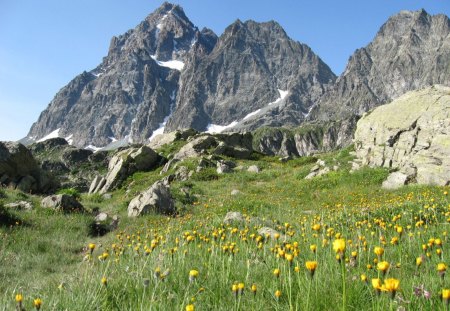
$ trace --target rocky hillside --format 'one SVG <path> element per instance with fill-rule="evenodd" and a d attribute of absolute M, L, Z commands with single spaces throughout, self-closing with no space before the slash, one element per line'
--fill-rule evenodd
<path fill-rule="evenodd" d="M 437 85 L 423 90 L 407 93 L 391 103 L 377 108 L 358 122 L 355 138 L 356 155 L 358 159 L 355 163 L 356 167 L 363 165 L 386 167 L 398 171 L 391 175 L 385 184 L 388 188 L 397 187 L 412 181 L 416 181 L 421 184 L 449 185 L 450 181 L 450 88 Z"/>
<path fill-rule="evenodd" d="M 337 80 L 333 87 L 320 101 L 311 113 L 309 120 L 344 119 L 354 115 L 361 115 L 365 112 L 377 106 L 387 103 L 408 91 L 418 89 L 435 84 L 450 85 L 450 19 L 444 15 L 431 16 L 424 10 L 414 12 L 402 11 L 389 19 L 381 28 L 372 42 L 365 47 L 357 50 L 351 57 L 345 71 Z"/>

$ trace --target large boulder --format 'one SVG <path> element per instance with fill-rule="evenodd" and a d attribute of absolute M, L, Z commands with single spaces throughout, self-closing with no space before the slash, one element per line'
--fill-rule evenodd
<path fill-rule="evenodd" d="M 207 150 L 211 148 L 216 147 L 218 144 L 217 140 L 212 135 L 208 134 L 203 134 L 194 138 L 185 145 L 175 154 L 174 159 L 181 160 L 188 158 L 194 157 L 198 157 L 207 153 Z"/>
<path fill-rule="evenodd" d="M 102 181 L 96 178 L 91 185 L 90 189 L 92 193 L 98 192 L 103 194 L 120 186 L 124 180 L 137 171 L 146 171 L 154 167 L 158 162 L 158 156 L 153 149 L 146 146 L 143 146 L 139 148 L 131 148 L 118 152 L 110 161 L 108 167 L 108 172 L 105 178 L 105 182 L 102 187 L 98 187 L 98 183 L 103 183 Z M 97 184 L 94 188 L 94 181 Z"/>
<path fill-rule="evenodd" d="M 42 207 L 64 212 L 84 212 L 85 210 L 82 204 L 76 200 L 73 196 L 65 194 L 61 194 L 57 195 L 53 195 L 45 197 L 41 202 Z"/>
<path fill-rule="evenodd" d="M 168 185 L 162 181 L 156 181 L 150 188 L 143 192 L 133 199 L 131 201 L 128 206 L 128 217 L 134 217 L 139 216 L 147 213 L 152 212 L 169 215 L 176 212 L 174 201 L 171 195 L 170 190 Z"/>
<path fill-rule="evenodd" d="M 150 148 L 155 149 L 155 150 L 160 148 L 165 145 L 173 143 L 176 141 L 182 140 L 186 140 L 190 137 L 195 135 L 199 133 L 196 130 L 192 129 L 187 129 L 185 130 L 179 130 L 168 133 L 166 133 L 160 134 L 155 136 L 148 145 Z"/>
<path fill-rule="evenodd" d="M 52 187 L 52 183 L 42 171 L 31 153 L 24 145 L 14 142 L 0 142 L 0 184 L 19 189 L 24 192 L 45 192 Z"/>
<path fill-rule="evenodd" d="M 391 103 L 377 108 L 362 118 L 358 123 L 354 141 L 358 164 L 374 167 L 384 167 L 397 170 L 401 173 L 390 177 L 390 181 L 386 185 L 394 183 L 398 184 L 410 181 L 415 181 L 420 184 L 441 185 L 449 185 L 450 179 L 450 88 L 436 85 L 422 90 L 409 92 L 395 100 Z"/>
<path fill-rule="evenodd" d="M 207 154 L 222 155 L 234 158 L 246 159 L 250 157 L 253 151 L 252 144 L 252 134 L 248 133 L 214 134 L 215 135 L 204 133 L 191 138 L 186 145 L 181 148 L 174 158 L 180 160 L 193 157 L 199 157 Z"/>

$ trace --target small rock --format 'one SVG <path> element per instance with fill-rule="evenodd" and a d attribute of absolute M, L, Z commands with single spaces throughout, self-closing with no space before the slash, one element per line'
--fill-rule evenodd
<path fill-rule="evenodd" d="M 236 165 L 233 162 L 229 161 L 219 160 L 217 163 L 217 173 L 220 174 L 226 173 L 230 173 L 232 172 L 232 168 Z"/>
<path fill-rule="evenodd" d="M 292 159 L 292 157 L 290 156 L 286 156 L 284 157 L 280 157 L 279 160 L 281 163 L 284 163 Z"/>
<path fill-rule="evenodd" d="M 32 210 L 33 208 L 33 206 L 31 202 L 23 201 L 17 201 L 19 202 L 9 203 L 4 205 L 4 207 L 9 208 L 11 208 L 21 210 Z"/>
<path fill-rule="evenodd" d="M 245 221 L 244 217 L 243 216 L 240 212 L 228 212 L 225 217 L 223 221 L 224 224 L 229 224 L 227 225 L 234 223 L 244 223 Z"/>
<path fill-rule="evenodd" d="M 237 190 L 238 189 L 234 189 L 231 191 L 231 195 L 234 196 L 241 194 L 241 191 Z"/>
<path fill-rule="evenodd" d="M 255 173 L 259 173 L 260 172 L 260 168 L 259 167 L 255 165 L 251 165 L 247 170 L 249 172 Z"/>

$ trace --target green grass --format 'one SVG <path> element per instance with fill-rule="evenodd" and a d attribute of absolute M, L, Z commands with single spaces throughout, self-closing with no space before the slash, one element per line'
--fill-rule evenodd
<path fill-rule="evenodd" d="M 89 238 L 89 226 L 93 216 L 88 214 L 65 215 L 38 207 L 40 198 L 6 190 L 0 202 L 7 203 L 23 197 L 34 202 L 37 207 L 32 211 L 13 211 L 0 208 L 0 212 L 14 219 L 9 225 L 0 225 L 0 310 L 14 309 L 14 294 L 23 293 L 26 309 L 31 309 L 32 298 L 42 297 L 44 310 L 185 310 L 187 304 L 194 304 L 197 310 L 342 310 L 344 283 L 346 310 L 387 310 L 403 307 L 407 310 L 446 310 L 439 298 L 440 290 L 450 287 L 448 274 L 442 281 L 436 270 L 438 262 L 448 263 L 448 232 L 450 213 L 449 187 L 411 186 L 394 191 L 383 190 L 379 187 L 388 174 L 387 170 L 364 168 L 350 174 L 348 162 L 352 148 L 337 152 L 295 159 L 282 163 L 275 157 L 254 156 L 252 160 L 236 161 L 244 170 L 218 176 L 214 169 L 207 169 L 195 174 L 189 181 L 172 183 L 172 190 L 180 213 L 174 217 L 154 215 L 129 219 L 126 214 L 127 203 L 137 194 L 165 175 L 160 175 L 160 169 L 144 173 L 135 173 L 109 199 L 81 194 L 82 203 L 90 210 L 94 208 L 116 214 L 121 218 L 119 229 L 102 237 Z M 386 250 L 383 259 L 392 264 L 387 276 L 400 279 L 400 289 L 393 302 L 385 292 L 378 297 L 371 284 L 371 279 L 378 277 L 373 249 L 380 245 Z M 341 169 L 311 180 L 304 179 L 319 157 L 331 166 L 338 165 Z M 346 239 L 346 264 L 344 277 L 332 247 L 333 240 L 340 236 Z M 288 242 L 258 236 L 257 230 L 263 226 L 269 226 L 288 236 Z M 228 211 L 240 211 L 246 216 L 246 223 L 227 226 L 221 222 Z M 413 295 L 413 288 L 422 284 L 431 294 L 431 299 Z M 305 267 L 305 261 L 318 261 L 318 267 L 312 279 Z M 244 293 L 236 295 L 232 293 L 232 284 L 245 283 Z M 425 252 L 421 245 L 430 243 L 430 239 L 441 239 L 443 247 L 432 243 Z M 257 174 L 245 171 L 249 165 L 258 165 L 262 170 Z M 179 164 L 195 170 L 196 159 Z M 199 271 L 199 277 L 189 282 L 189 270 Z M 424 255 L 424 263 L 417 269 L 414 259 Z M 97 246 L 90 257 L 87 247 L 90 242 Z M 170 272 L 163 280 L 155 270 Z M 275 268 L 282 270 L 279 279 L 272 274 Z M 293 254 L 293 262 L 289 263 L 284 254 Z M 250 290 L 252 283 L 258 287 L 255 296 Z M 362 273 L 368 277 L 368 284 L 360 280 Z M 232 189 L 239 189 L 240 194 L 231 196 Z M 109 255 L 104 261 L 97 258 L 105 253 Z M 320 231 L 313 230 L 313 224 L 320 224 Z M 101 283 L 102 276 L 107 278 L 107 287 Z M 282 291 L 279 298 L 274 297 L 276 289 Z M 310 250 L 312 243 L 318 247 L 315 253 Z M 401 235 L 395 230 L 400 226 L 404 229 Z M 357 252 L 356 259 L 351 259 L 353 250 Z M 181 189 L 188 189 L 188 197 Z M 441 258 L 436 252 L 442 250 Z"/>

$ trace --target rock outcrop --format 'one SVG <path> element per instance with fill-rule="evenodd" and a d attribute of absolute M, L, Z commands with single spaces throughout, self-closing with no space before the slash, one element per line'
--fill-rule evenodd
<path fill-rule="evenodd" d="M 41 170 L 31 152 L 22 144 L 14 142 L 0 142 L 0 185 L 4 185 L 18 189 L 24 192 L 47 192 L 53 189 L 55 185 L 46 173 Z"/>
<path fill-rule="evenodd" d="M 383 167 L 398 170 L 397 174 L 389 177 L 385 186 L 391 188 L 404 184 L 410 181 L 414 181 L 420 184 L 443 185 L 449 185 L 450 179 L 450 88 L 437 85 L 418 91 L 410 92 L 400 97 L 389 104 L 377 108 L 359 120 L 355 134 L 355 145 L 357 158 L 356 167 L 363 165 Z"/>
<path fill-rule="evenodd" d="M 316 153 L 327 152 L 347 146 L 352 143 L 352 136 L 356 128 L 358 117 L 354 117 L 340 121 L 323 122 L 312 124 L 306 124 L 297 128 L 290 129 L 284 128 L 263 128 L 256 130 L 253 134 L 253 149 L 264 154 L 273 156 L 275 155 L 285 157 L 308 156 Z"/>
<path fill-rule="evenodd" d="M 174 159 L 179 160 L 194 157 L 200 157 L 207 154 L 220 155 L 242 159 L 248 159 L 251 155 L 253 151 L 252 144 L 252 134 L 248 133 L 240 134 L 241 133 L 223 134 L 209 134 L 205 133 L 190 138 L 187 144 L 182 147 L 174 156 Z"/>
<path fill-rule="evenodd" d="M 123 181 L 137 171 L 147 171 L 154 167 L 158 162 L 158 155 L 150 148 L 146 146 L 144 146 L 137 148 L 131 148 L 117 152 L 110 161 L 108 167 L 108 172 L 105 178 L 103 178 L 96 176 L 90 186 L 89 191 L 91 193 L 100 193 L 102 194 L 115 189 L 121 185 Z"/>
<path fill-rule="evenodd" d="M 140 194 L 131 201 L 128 206 L 128 216 L 133 217 L 140 216 L 150 212 L 161 214 L 170 215 L 176 212 L 174 201 L 171 195 L 170 190 L 168 185 L 161 181 L 157 181 L 148 189 Z"/>
<path fill-rule="evenodd" d="M 72 146 L 63 138 L 53 138 L 27 146 L 28 147 L 43 171 L 50 175 L 52 180 L 57 181 L 61 188 L 74 188 L 81 192 L 85 192 L 89 189 L 89 185 L 95 175 L 107 165 L 109 159 L 108 153 L 102 151 L 94 153 L 90 150 L 83 149 Z"/>

